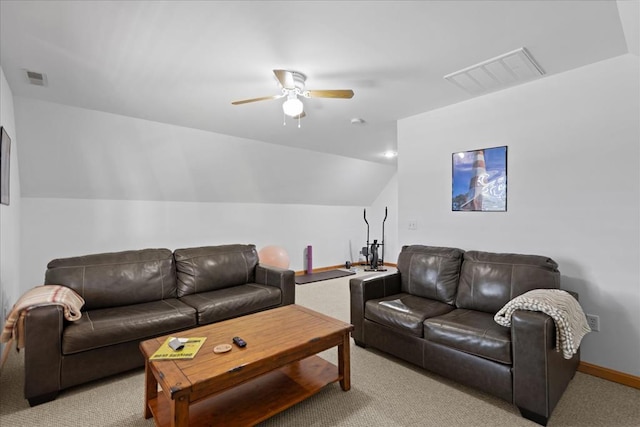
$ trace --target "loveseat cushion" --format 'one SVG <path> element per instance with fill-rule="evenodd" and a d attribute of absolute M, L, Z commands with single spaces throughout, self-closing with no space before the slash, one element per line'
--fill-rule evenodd
<path fill-rule="evenodd" d="M 448 312 L 454 309 L 454 306 L 437 301 L 405 293 L 402 293 L 391 296 L 367 301 L 365 307 L 365 318 L 373 322 L 393 328 L 418 337 L 423 337 L 423 323 L 426 318 L 437 316 Z"/>
<path fill-rule="evenodd" d="M 192 248 L 178 249 L 174 251 L 174 255 L 176 263 L 178 297 L 230 287 L 255 282 L 255 269 L 258 264 L 258 255 L 254 245 L 231 244 L 233 245 L 224 245 Z"/>
<path fill-rule="evenodd" d="M 176 297 L 175 267 L 172 252 L 168 249 L 145 249 L 110 253 L 96 254 L 51 260 L 45 275 L 45 285 L 63 285 L 73 289 L 86 301 L 83 310 L 118 307 Z"/>
<path fill-rule="evenodd" d="M 197 309 L 198 316 L 198 324 L 203 325 L 219 321 L 244 315 L 279 305 L 282 300 L 282 293 L 280 289 L 274 286 L 251 283 L 227 288 L 184 296 L 179 300 Z"/>
<path fill-rule="evenodd" d="M 491 314 L 472 310 L 456 309 L 450 312 L 440 316 L 429 318 L 424 321 L 424 336 L 426 340 L 433 342 L 471 354 L 505 364 L 512 364 L 510 328 L 498 325 Z"/>
<path fill-rule="evenodd" d="M 62 354 L 71 354 L 135 340 L 143 340 L 175 331 L 196 326 L 196 310 L 176 299 L 166 299 L 158 301 L 127 306 L 92 310 L 84 312 L 80 320 L 66 324 L 63 332 L 62 349 Z"/>
<path fill-rule="evenodd" d="M 403 246 L 397 263 L 401 278 L 401 288 L 402 292 L 450 304 L 454 304 L 458 283 L 463 251 L 459 249 L 418 245 Z"/>
<path fill-rule="evenodd" d="M 530 290 L 540 288 L 549 288 L 556 289 L 560 287 L 560 276 L 557 263 L 548 257 L 532 255 L 494 253 L 475 251 L 468 251 L 464 253 L 456 303 L 457 307 L 495 314 L 510 300 Z"/>

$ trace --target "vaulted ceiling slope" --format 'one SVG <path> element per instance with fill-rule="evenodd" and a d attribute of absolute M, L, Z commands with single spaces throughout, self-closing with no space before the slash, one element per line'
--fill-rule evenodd
<path fill-rule="evenodd" d="M 472 96 L 443 79 L 444 75 L 524 46 L 548 76 L 629 52 L 617 1 L 244 1 L 117 1 L 89 2 L 53 1 L 0 1 L 0 63 L 15 97 L 24 99 L 23 108 L 34 100 L 209 132 L 215 140 L 231 137 L 229 145 L 258 141 L 294 148 L 294 152 L 271 150 L 266 158 L 301 167 L 300 149 L 359 160 L 335 180 L 348 185 L 352 172 L 371 184 L 394 168 L 396 162 L 382 157 L 383 151 L 397 149 L 396 120 L 465 100 Z M 231 101 L 280 93 L 272 69 L 294 69 L 306 74 L 308 89 L 353 89 L 353 99 L 304 99 L 306 115 L 299 129 L 291 118 L 283 127 L 282 99 L 232 106 Z M 103 186 L 106 197 L 111 190 L 116 198 L 137 198 L 133 189 L 116 191 L 100 179 L 111 179 L 107 172 L 99 179 L 97 173 L 78 175 L 80 181 L 96 181 L 93 188 L 71 188 L 78 184 L 62 181 L 57 188 L 69 188 L 66 193 L 78 198 Z M 207 176 L 207 156 L 225 156 L 210 146 L 199 154 L 183 154 L 184 170 L 200 185 Z M 31 181 L 31 172 L 42 163 L 26 154 L 22 182 L 26 194 L 53 194 L 52 185 Z M 138 155 L 115 143 L 99 146 L 104 158 L 116 158 L 125 163 Z M 51 140 L 22 140 L 25 153 L 47 152 Z M 45 87 L 29 85 L 25 69 L 47 74 Z M 84 162 L 82 141 L 68 144 L 68 156 Z M 167 158 L 152 155 L 145 159 L 153 170 L 161 171 Z M 25 111 L 17 119 L 26 129 L 36 117 Z M 171 146 L 157 147 L 149 137 L 144 149 L 170 150 Z M 70 170 L 71 164 L 62 157 L 57 167 Z M 364 118 L 365 124 L 351 125 L 351 118 Z M 369 161 L 379 165 L 364 167 Z M 326 177 L 335 172 L 329 167 Z"/>
<path fill-rule="evenodd" d="M 392 166 L 330 154 L 320 153 L 194 129 L 15 96 L 16 126 L 20 135 L 20 163 L 22 195 L 29 197 L 200 202 L 301 204 L 355 206 L 369 206 L 396 171 Z"/>
<path fill-rule="evenodd" d="M 290 1 L 119 1 L 93 2 L 55 1 L 2 1 L 0 60 L 14 94 L 43 100 L 284 145 L 382 162 L 379 152 L 395 148 L 396 120 L 467 99 L 471 96 L 442 79 L 444 75 L 525 45 L 547 74 L 554 74 L 628 52 L 616 1 L 342 1 L 338 2 Z M 320 89 L 352 88 L 356 94 L 352 100 L 317 99 L 305 101 L 308 114 L 299 130 L 292 121 L 283 127 L 281 101 L 271 101 L 232 107 L 233 100 L 278 94 L 273 68 L 293 69 L 306 73 L 308 87 Z M 23 69 L 47 73 L 48 87 L 28 86 Z M 365 119 L 366 126 L 352 126 L 349 121 L 356 116 Z"/>

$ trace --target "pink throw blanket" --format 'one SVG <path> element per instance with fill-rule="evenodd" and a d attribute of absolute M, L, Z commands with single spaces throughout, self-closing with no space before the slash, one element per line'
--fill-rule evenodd
<path fill-rule="evenodd" d="M 38 306 L 51 305 L 58 305 L 62 306 L 65 319 L 71 321 L 75 321 L 81 318 L 81 309 L 85 302 L 83 298 L 70 288 L 58 285 L 44 285 L 35 287 L 23 294 L 20 298 L 14 305 L 5 322 L 0 339 L 0 343 L 8 343 L 4 353 L 0 362 L 0 367 L 4 363 L 6 356 L 11 345 L 11 341 L 16 340 L 16 346 L 18 350 L 24 347 L 24 321 L 27 311 Z"/>

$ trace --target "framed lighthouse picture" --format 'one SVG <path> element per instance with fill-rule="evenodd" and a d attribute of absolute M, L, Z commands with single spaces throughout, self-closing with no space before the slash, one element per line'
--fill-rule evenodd
<path fill-rule="evenodd" d="M 453 153 L 452 158 L 452 211 L 460 211 L 503 212 L 507 210 L 507 146 L 496 147 Z"/>

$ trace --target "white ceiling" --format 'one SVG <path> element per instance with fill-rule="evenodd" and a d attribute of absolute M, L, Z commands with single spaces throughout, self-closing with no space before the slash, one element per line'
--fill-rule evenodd
<path fill-rule="evenodd" d="M 380 157 L 383 151 L 396 148 L 396 120 L 468 99 L 470 95 L 443 79 L 443 75 L 525 46 L 548 76 L 629 52 L 616 1 L 297 1 L 174 1 L 170 2 L 148 1 L 1 1 L 0 62 L 14 95 L 42 100 L 284 145 L 383 163 L 393 162 Z M 304 99 L 306 115 L 299 130 L 291 118 L 283 127 L 282 100 L 266 101 L 232 107 L 231 101 L 279 94 L 272 70 L 278 68 L 296 70 L 307 74 L 307 89 L 354 89 L 354 99 Z M 28 85 L 23 69 L 46 73 L 49 82 L 45 88 Z M 351 118 L 364 118 L 366 125 L 351 125 Z"/>

